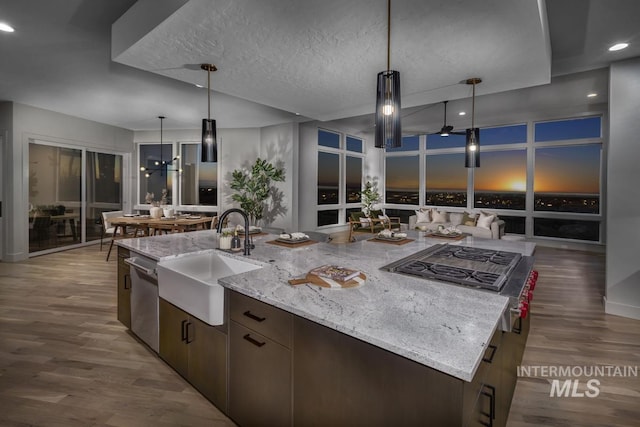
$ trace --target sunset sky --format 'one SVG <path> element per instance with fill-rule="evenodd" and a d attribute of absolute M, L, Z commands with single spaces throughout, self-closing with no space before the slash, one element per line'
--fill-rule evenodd
<path fill-rule="evenodd" d="M 566 147 L 536 148 L 534 191 L 539 192 L 580 193 L 598 193 L 600 174 L 600 146 L 596 144 Z M 481 151 L 481 167 L 475 169 L 475 189 L 481 191 L 526 191 L 526 150 Z M 426 156 L 427 190 L 466 190 L 467 170 L 464 166 L 464 157 L 462 153 Z M 387 187 L 395 189 L 418 189 L 418 156 L 401 157 L 387 158 Z"/>

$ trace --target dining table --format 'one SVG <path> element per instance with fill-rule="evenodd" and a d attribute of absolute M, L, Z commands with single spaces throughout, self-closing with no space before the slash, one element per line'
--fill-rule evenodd
<path fill-rule="evenodd" d="M 210 228 L 213 217 L 200 215 L 178 215 L 174 217 L 170 217 L 152 218 L 148 215 L 137 215 L 133 214 L 114 218 L 109 221 L 114 228 L 110 245 L 109 253 L 116 239 L 126 237 L 137 237 L 154 235 L 163 232 L 184 232 Z"/>

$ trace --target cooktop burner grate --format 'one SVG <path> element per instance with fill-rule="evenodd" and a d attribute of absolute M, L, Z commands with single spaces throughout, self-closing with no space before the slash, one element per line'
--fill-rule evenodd
<path fill-rule="evenodd" d="M 506 281 L 510 272 L 521 259 L 521 255 L 516 253 L 463 246 L 443 245 L 437 245 L 436 247 L 432 247 L 385 267 L 392 271 L 430 279 L 451 282 L 463 285 L 477 287 L 499 291 Z"/>

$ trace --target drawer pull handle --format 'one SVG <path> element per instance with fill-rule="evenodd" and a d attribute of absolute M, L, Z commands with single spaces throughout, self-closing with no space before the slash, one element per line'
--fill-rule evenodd
<path fill-rule="evenodd" d="M 128 274 L 124 274 L 123 279 L 123 288 L 124 290 L 128 290 L 131 289 L 131 276 Z"/>
<path fill-rule="evenodd" d="M 258 322 L 262 322 L 267 319 L 264 317 L 260 317 L 250 312 L 250 310 L 248 310 L 242 314 Z"/>
<path fill-rule="evenodd" d="M 491 345 L 487 346 L 492 350 L 491 354 L 487 359 L 486 357 L 482 359 L 483 361 L 491 364 L 495 355 L 497 348 L 497 346 Z"/>
<path fill-rule="evenodd" d="M 186 319 L 181 321 L 181 341 L 187 341 L 187 321 Z"/>
<path fill-rule="evenodd" d="M 185 343 L 188 344 L 189 344 L 194 341 L 192 336 L 190 340 L 189 326 L 193 324 L 191 322 L 187 322 L 185 328 Z"/>
<path fill-rule="evenodd" d="M 257 347 L 261 347 L 267 343 L 263 342 L 260 342 L 251 337 L 250 334 L 246 334 L 243 338 L 253 344 L 257 346 Z"/>

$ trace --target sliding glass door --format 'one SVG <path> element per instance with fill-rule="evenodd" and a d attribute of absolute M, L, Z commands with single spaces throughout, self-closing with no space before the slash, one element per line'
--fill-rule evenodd
<path fill-rule="evenodd" d="M 122 210 L 122 155 L 89 151 L 85 149 L 59 146 L 39 141 L 29 143 L 29 253 L 44 251 L 76 245 L 93 240 L 100 239 L 102 228 L 100 220 L 102 211 Z"/>

